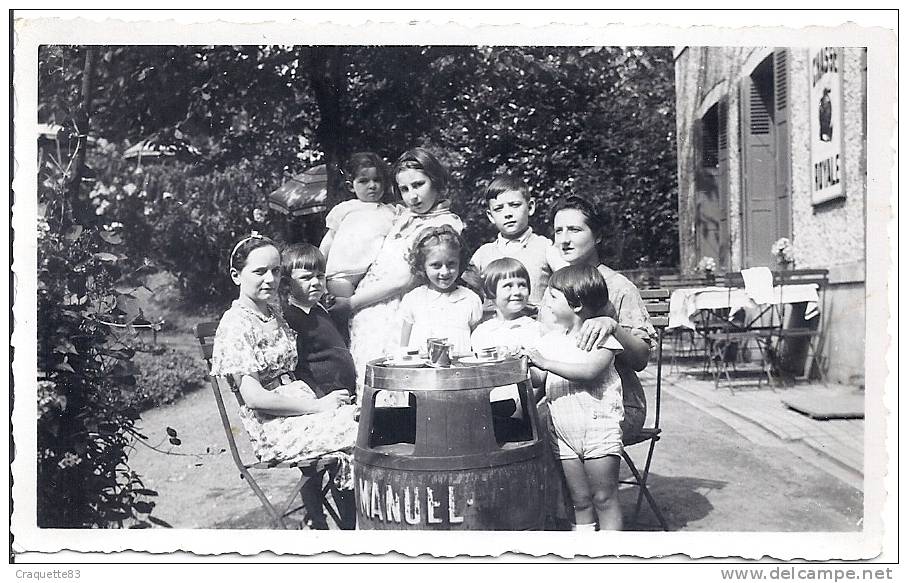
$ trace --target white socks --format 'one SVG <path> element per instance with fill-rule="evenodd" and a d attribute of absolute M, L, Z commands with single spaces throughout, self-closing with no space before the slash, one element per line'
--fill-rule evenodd
<path fill-rule="evenodd" d="M 597 523 L 592 523 L 588 524 L 574 524 L 572 530 L 576 531 L 587 532 L 593 532 L 597 531 Z"/>

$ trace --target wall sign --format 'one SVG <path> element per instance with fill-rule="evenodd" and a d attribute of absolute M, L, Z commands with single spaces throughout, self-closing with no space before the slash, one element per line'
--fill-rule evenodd
<path fill-rule="evenodd" d="M 843 50 L 839 47 L 809 48 L 809 68 L 810 82 L 809 101 L 811 144 L 811 187 L 812 201 L 814 205 L 845 196 L 844 180 L 843 125 Z"/>

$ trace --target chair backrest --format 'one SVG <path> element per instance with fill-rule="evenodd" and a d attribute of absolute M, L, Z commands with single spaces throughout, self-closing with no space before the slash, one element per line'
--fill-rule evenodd
<path fill-rule="evenodd" d="M 669 311 L 671 290 L 660 288 L 639 290 L 642 299 L 649 314 L 651 323 L 657 332 L 657 360 L 654 427 L 658 428 L 661 414 L 661 399 L 663 344 L 664 333 L 669 323 Z"/>
<path fill-rule="evenodd" d="M 649 314 L 651 322 L 656 329 L 664 329 L 668 326 L 669 304 L 671 290 L 662 288 L 650 289 L 638 290 L 643 300 Z"/>
<path fill-rule="evenodd" d="M 237 466 L 243 473 L 248 467 L 253 467 L 255 463 L 248 463 L 243 460 L 235 441 L 234 432 L 224 401 L 220 382 L 226 382 L 239 403 L 242 404 L 242 398 L 231 378 L 227 377 L 217 377 L 209 375 L 209 379 L 227 439 L 231 454 Z M 200 344 L 202 355 L 206 363 L 207 369 L 210 373 L 214 342 L 214 338 L 219 322 L 202 322 L 195 327 L 195 334 Z"/>
<path fill-rule="evenodd" d="M 664 289 L 671 290 L 685 288 L 691 288 L 711 286 L 721 286 L 725 284 L 725 279 L 724 274 L 716 274 L 709 277 L 700 273 L 675 273 L 671 274 L 663 274 L 658 276 L 658 289 Z"/>
<path fill-rule="evenodd" d="M 782 270 L 773 272 L 774 280 L 774 285 L 817 284 L 819 291 L 823 291 L 828 284 L 828 269 L 802 269 L 798 270 Z"/>

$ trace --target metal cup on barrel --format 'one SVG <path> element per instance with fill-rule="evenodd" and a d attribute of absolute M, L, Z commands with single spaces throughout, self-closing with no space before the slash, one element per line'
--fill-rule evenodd
<path fill-rule="evenodd" d="M 445 339 L 432 339 L 428 341 L 428 357 L 429 363 L 435 366 L 450 366 L 451 362 L 451 353 L 452 345 Z"/>

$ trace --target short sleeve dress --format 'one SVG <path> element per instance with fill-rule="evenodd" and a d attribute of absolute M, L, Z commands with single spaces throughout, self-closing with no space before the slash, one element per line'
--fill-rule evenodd
<path fill-rule="evenodd" d="M 411 324 L 410 348 L 423 348 L 429 338 L 446 338 L 453 346 L 453 355 L 470 354 L 470 340 L 472 328 L 479 322 L 482 316 L 482 301 L 476 293 L 461 285 L 446 293 L 435 291 L 424 285 L 404 294 L 400 304 L 400 315 L 402 320 Z"/>
<path fill-rule="evenodd" d="M 221 318 L 215 337 L 211 365 L 211 375 L 216 376 L 257 374 L 263 387 L 269 390 L 287 393 L 287 387 L 281 385 L 281 376 L 295 369 L 297 358 L 295 335 L 277 310 L 266 319 L 235 301 Z M 352 450 L 357 432 L 357 423 L 354 417 L 355 407 L 349 404 L 330 411 L 296 416 L 274 416 L 251 409 L 244 404 L 240 406 L 240 416 L 259 460 L 271 464 L 294 462 L 331 453 L 344 454 Z M 310 389 L 298 392 L 295 396 L 316 398 Z"/>
<path fill-rule="evenodd" d="M 449 210 L 447 205 L 441 205 L 437 210 L 420 215 L 405 210 L 398 215 L 379 252 L 366 274 L 357 287 L 357 291 L 366 291 L 390 276 L 410 272 L 407 256 L 410 248 L 418 233 L 425 228 L 449 225 L 459 233 L 464 229 L 460 218 Z M 369 362 L 392 352 L 399 346 L 401 331 L 401 321 L 398 310 L 403 293 L 362 309 L 353 314 L 350 323 L 350 347 L 357 375 L 357 388 L 361 391 L 365 377 L 366 366 Z"/>

